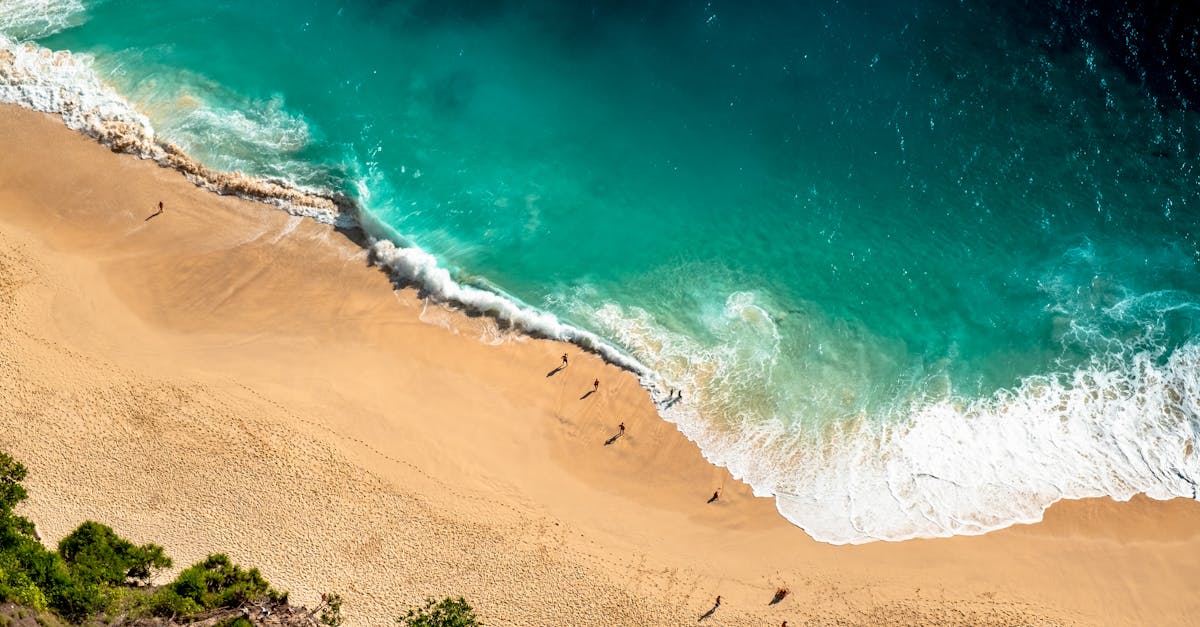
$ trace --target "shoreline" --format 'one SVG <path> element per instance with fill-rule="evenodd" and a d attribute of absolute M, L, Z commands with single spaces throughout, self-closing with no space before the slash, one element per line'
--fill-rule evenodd
<path fill-rule="evenodd" d="M 353 199 L 340 192 L 302 187 L 275 179 L 214 170 L 199 163 L 175 145 L 156 136 L 147 117 L 101 80 L 91 68 L 88 55 L 77 56 L 68 51 L 53 51 L 31 43 L 15 44 L 0 35 L 0 100 L 20 102 L 25 108 L 61 115 L 65 125 L 120 153 L 130 154 L 176 171 L 200 189 L 273 206 L 289 213 L 329 224 L 365 251 L 371 264 L 388 274 L 394 288 L 412 287 L 446 307 L 474 318 L 477 314 L 496 320 L 489 341 L 498 341 L 512 329 L 529 338 L 568 342 L 636 375 L 652 399 L 676 381 L 667 382 L 626 350 L 583 328 L 559 321 L 555 315 L 529 305 L 496 286 L 485 287 L 457 282 L 435 257 L 416 246 L 404 247 L 405 237 L 364 212 Z M 984 523 L 988 512 L 966 511 L 965 523 L 952 514 L 938 513 L 939 521 L 924 529 L 919 514 L 898 522 L 905 530 L 881 535 L 877 528 L 859 529 L 851 520 L 857 515 L 849 509 L 824 518 L 844 528 L 830 530 L 821 528 L 820 501 L 816 511 L 795 511 L 786 491 L 762 487 L 775 481 L 743 463 L 747 458 L 722 458 L 716 453 L 725 443 L 708 438 L 712 425 L 706 425 L 684 407 L 684 414 L 659 411 L 660 418 L 675 425 L 717 465 L 724 466 L 762 494 L 775 497 L 777 510 L 823 542 L 845 544 L 962 535 L 980 535 L 1019 524 L 1036 524 L 1054 501 L 1046 495 L 1007 517 Z M 1109 492 L 1114 500 L 1152 493 L 1155 498 L 1184 497 L 1195 488 L 1181 483 L 1165 486 L 1152 482 Z M 871 494 L 852 493 L 853 500 L 873 496 L 882 508 L 906 488 L 889 486 Z M 1100 459 L 1124 455 L 1119 447 L 1075 453 L 1078 458 Z M 1026 491 L 1014 489 L 1007 503 L 1031 491 L 1040 493 L 1042 481 L 1020 483 Z M 1065 495 L 1060 491 L 1057 500 L 1089 498 L 1094 491 L 1085 489 Z M 908 503 L 910 515 L 931 503 Z M 991 434 L 976 433 L 973 441 L 986 442 Z M 1035 456 L 1017 467 L 1037 466 Z M 994 478 L 996 485 L 1010 485 L 1004 476 Z M 943 502 L 964 496 L 952 494 L 939 497 Z M 854 476 L 850 467 L 844 467 L 840 477 Z M 989 466 L 1002 466 L 1006 460 L 991 459 Z M 1165 468 L 1154 477 L 1173 476 Z M 372 233 L 383 233 L 385 238 L 376 240 Z M 986 447 L 974 452 L 986 457 Z M 951 532 L 947 523 L 958 523 Z M 881 476 L 873 485 L 883 486 Z"/>
<path fill-rule="evenodd" d="M 347 236 L 370 253 L 372 260 L 388 270 L 395 282 L 405 281 L 436 295 L 443 306 L 462 307 L 466 312 L 490 316 L 520 329 L 525 335 L 571 343 L 648 380 L 651 370 L 620 348 L 589 331 L 558 320 L 556 316 L 532 306 L 499 289 L 484 289 L 457 283 L 433 256 L 416 246 L 401 247 L 385 239 L 376 239 L 363 224 L 363 210 L 353 198 L 338 190 L 305 188 L 286 181 L 212 169 L 195 159 L 176 144 L 156 136 L 148 119 L 67 50 L 52 50 L 29 42 L 17 43 L 0 35 L 0 102 L 62 117 L 64 125 L 119 153 L 128 154 L 177 171 L 196 186 L 210 192 L 274 206 L 294 216 L 302 216 L 360 234 Z M 4 87 L 30 88 L 6 93 Z"/>
<path fill-rule="evenodd" d="M 634 375 L 572 345 L 503 334 L 494 321 L 427 304 L 411 289 L 396 291 L 385 271 L 368 264 L 368 251 L 332 227 L 196 187 L 175 171 L 118 153 L 64 127 L 56 117 L 0 105 L 0 194 L 0 292 L 5 295 L 0 356 L 11 374 L 0 386 L 0 446 L 30 467 L 28 513 L 52 542 L 88 517 L 104 521 L 134 541 L 158 541 L 182 566 L 212 551 L 226 551 L 308 605 L 323 591 L 344 592 L 350 624 L 381 624 L 427 595 L 465 595 L 488 624 L 676 624 L 693 621 L 724 596 L 712 624 L 846 623 L 855 624 L 1184 624 L 1199 607 L 1186 585 L 1200 570 L 1186 558 L 1200 548 L 1200 504 L 1186 500 L 1116 503 L 1104 498 L 1056 503 L 1037 525 L 1021 525 L 979 536 L 842 546 L 820 544 L 780 517 L 773 504 L 703 459 L 698 449 L 659 414 Z M 568 369 L 548 378 L 564 349 L 572 356 Z M 767 604 L 780 584 L 793 591 L 782 603 Z M 624 437 L 604 447 L 619 421 L 629 426 Z M 580 399 L 596 376 L 603 384 L 594 398 Z M 164 215 L 147 220 L 157 199 L 167 203 Z M 724 486 L 719 502 L 705 504 L 713 489 Z M 506 337 L 493 347 L 479 337 Z"/>

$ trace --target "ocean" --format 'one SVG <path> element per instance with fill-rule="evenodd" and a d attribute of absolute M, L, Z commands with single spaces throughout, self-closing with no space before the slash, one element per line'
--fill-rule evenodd
<path fill-rule="evenodd" d="M 0 100 L 68 112 L 68 123 L 84 130 L 114 121 L 177 145 L 205 165 L 349 199 L 379 261 L 435 298 L 497 316 L 499 339 L 520 331 L 575 341 L 635 370 L 655 399 L 679 388 L 684 401 L 659 408 L 710 459 L 776 502 L 781 514 L 818 540 L 837 544 L 979 533 L 1040 518 L 1045 508 L 1062 498 L 1197 497 L 1200 459 L 1200 26 L 1195 7 L 1170 2 L 902 0 L 891 2 L 272 0 L 0 0 L 0 44 L 23 70 L 0 75 Z"/>

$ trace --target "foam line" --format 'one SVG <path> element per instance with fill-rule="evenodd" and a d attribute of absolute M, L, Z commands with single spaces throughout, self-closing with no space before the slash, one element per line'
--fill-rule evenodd
<path fill-rule="evenodd" d="M 439 265 L 435 257 L 417 246 L 399 247 L 390 240 L 372 240 L 370 246 L 373 258 L 378 263 L 388 268 L 399 281 L 420 286 L 439 302 L 459 305 L 469 310 L 491 316 L 528 334 L 568 342 L 594 352 L 610 362 L 629 370 L 643 379 L 644 385 L 650 385 L 651 374 L 648 368 L 606 342 L 597 335 L 562 322 L 553 314 L 522 305 L 515 298 L 503 296 L 494 292 L 460 284 L 453 280 L 448 270 Z"/>
<path fill-rule="evenodd" d="M 1200 478 L 1200 368 L 1200 345 L 1190 344 L 1178 349 L 1161 365 L 1153 353 L 1140 352 L 1122 365 L 1092 366 L 1067 373 L 1029 377 L 1017 387 L 983 399 L 957 399 L 911 406 L 898 419 L 853 419 L 821 435 L 791 433 L 777 422 L 744 425 L 736 437 L 727 437 L 712 429 L 697 409 L 684 405 L 665 412 L 699 446 L 707 458 L 751 485 L 758 496 L 775 496 L 780 513 L 818 540 L 835 544 L 980 534 L 1017 524 L 1039 522 L 1047 508 L 1059 500 L 1107 496 L 1123 502 L 1140 493 L 1156 499 L 1197 498 Z"/>
<path fill-rule="evenodd" d="M 342 226 L 359 226 L 357 206 L 348 198 L 328 192 L 305 191 L 282 181 L 268 181 L 238 172 L 219 172 L 204 166 L 175 145 L 156 137 L 149 119 L 97 77 L 91 56 L 60 51 L 56 52 L 31 44 L 18 44 L 0 34 L 0 101 L 17 104 L 34 110 L 59 114 L 69 128 L 77 130 L 120 152 L 133 154 L 178 170 L 197 185 L 219 194 L 230 194 L 279 206 L 291 213 Z M 559 321 L 554 315 L 520 304 L 515 298 L 456 283 L 445 269 L 439 266 L 434 256 L 416 246 L 400 247 L 387 240 L 372 239 L 370 246 L 375 259 L 394 273 L 399 279 L 423 287 L 440 302 L 457 305 L 492 316 L 530 334 L 571 342 L 631 371 L 649 381 L 647 368 L 594 334 Z"/>
<path fill-rule="evenodd" d="M 93 59 L 88 55 L 51 50 L 31 44 L 18 44 L 0 33 L 0 102 L 16 104 L 33 110 L 60 115 L 68 127 L 92 137 L 116 151 L 133 154 L 178 170 L 195 184 L 216 193 L 235 195 L 276 205 L 296 215 L 303 215 L 328 223 L 339 223 L 341 208 L 349 201 L 335 195 L 299 189 L 282 181 L 265 180 L 237 172 L 219 172 L 204 166 L 172 143 L 157 138 L 149 120 L 120 95 L 100 80 L 93 68 Z"/>

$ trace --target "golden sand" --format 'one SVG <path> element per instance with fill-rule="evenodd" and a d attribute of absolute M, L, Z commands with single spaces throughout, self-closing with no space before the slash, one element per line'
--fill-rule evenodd
<path fill-rule="evenodd" d="M 814 542 L 722 470 L 707 464 L 694 446 L 663 420 L 632 376 L 566 344 L 508 336 L 492 322 L 427 304 L 412 290 L 397 291 L 347 233 L 258 204 L 202 191 L 174 170 L 111 152 L 46 115 L 0 106 L 0 447 L 28 465 L 30 499 L 23 508 L 52 543 L 87 518 L 101 520 L 136 542 L 157 541 L 183 566 L 217 550 L 256 567 L 298 602 L 313 605 L 324 590 L 343 593 L 350 625 L 383 625 L 426 596 L 465 595 L 488 625 L 694 625 L 721 594 L 722 603 L 705 625 L 913 625 L 1186 625 L 1200 617 L 1200 505 L 1192 501 L 1078 501 L 1055 505 L 1042 523 L 980 536 L 837 547 Z M 780 585 L 792 592 L 779 603 L 769 603 Z M 570 367 L 548 378 L 566 351 Z M 604 446 L 623 421 L 626 435 Z M 715 488 L 724 486 L 720 501 L 705 503 Z M 599 393 L 580 398 L 599 377 Z M 165 212 L 147 221 L 161 199 Z"/>

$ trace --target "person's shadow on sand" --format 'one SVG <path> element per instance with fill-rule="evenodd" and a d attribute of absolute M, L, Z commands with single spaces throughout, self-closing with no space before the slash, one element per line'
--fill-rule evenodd
<path fill-rule="evenodd" d="M 560 372 L 565 369 L 566 366 L 560 366 L 548 372 L 546 375 L 547 378 L 552 377 Z"/>
<path fill-rule="evenodd" d="M 580 401 L 586 399 L 596 392 L 594 389 L 589 391 L 580 397 Z"/>
<path fill-rule="evenodd" d="M 711 617 L 717 610 L 720 606 L 720 600 L 718 599 L 712 608 L 705 613 L 699 617 L 698 622 L 702 622 Z"/>

